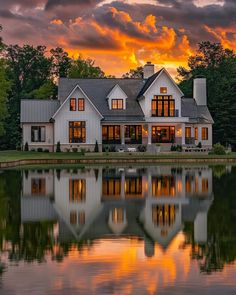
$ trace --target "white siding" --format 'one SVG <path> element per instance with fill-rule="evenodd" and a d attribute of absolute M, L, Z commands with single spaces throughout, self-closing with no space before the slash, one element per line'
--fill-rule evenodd
<path fill-rule="evenodd" d="M 111 108 L 111 103 L 112 99 L 122 99 L 123 101 L 123 106 L 125 110 L 126 108 L 126 100 L 127 96 L 124 92 L 119 86 L 120 85 L 116 85 L 108 95 L 107 98 L 108 96 L 108 102 L 110 110 L 112 107 Z"/>
<path fill-rule="evenodd" d="M 24 146 L 27 141 L 31 148 L 37 148 L 38 146 L 42 147 L 45 146 L 45 148 L 49 146 L 53 145 L 53 124 L 51 123 L 24 123 L 22 127 L 23 129 L 23 144 Z M 46 138 L 45 142 L 31 142 L 31 127 L 34 126 L 45 126 L 46 128 Z"/>
<path fill-rule="evenodd" d="M 147 91 L 144 99 L 140 101 L 140 104 L 143 111 L 145 115 L 147 121 L 169 122 L 184 121 L 188 121 L 188 119 L 184 118 L 184 120 L 180 118 L 174 118 L 176 117 L 170 118 L 161 118 L 151 117 L 151 102 L 153 98 L 154 95 L 164 95 L 160 93 L 160 87 L 167 87 L 167 94 L 165 95 L 172 95 L 172 96 L 175 101 L 175 109 L 179 111 L 179 115 L 181 115 L 181 98 L 182 94 L 181 93 L 167 74 L 163 71 L 156 81 L 154 83 Z"/>
<path fill-rule="evenodd" d="M 86 121 L 86 144 L 95 144 L 96 140 L 101 144 L 101 123 L 100 125 L 101 117 L 99 114 L 87 98 L 83 94 L 78 88 L 71 94 L 70 98 L 84 98 L 85 100 L 85 111 L 70 111 L 70 99 L 66 101 L 61 109 L 55 117 L 55 145 L 59 140 L 61 144 L 69 144 L 69 121 Z"/>

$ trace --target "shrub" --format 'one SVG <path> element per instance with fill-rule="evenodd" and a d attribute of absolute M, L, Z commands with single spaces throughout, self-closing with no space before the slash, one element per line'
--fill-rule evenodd
<path fill-rule="evenodd" d="M 45 154 L 46 153 L 49 153 L 49 149 L 44 149 Z"/>
<path fill-rule="evenodd" d="M 146 152 L 147 150 L 147 149 L 146 145 L 139 145 L 137 148 L 138 151 L 141 152 Z"/>
<path fill-rule="evenodd" d="M 66 152 L 70 153 L 68 152 L 70 152 L 70 148 L 66 148 Z"/>
<path fill-rule="evenodd" d="M 177 147 L 176 146 L 172 144 L 171 147 L 171 149 L 169 150 L 173 151 L 177 151 Z"/>
<path fill-rule="evenodd" d="M 213 148 L 213 154 L 220 155 L 224 155 L 226 154 L 225 147 L 219 143 L 218 143 L 214 145 Z"/>
<path fill-rule="evenodd" d="M 198 148 L 202 148 L 202 143 L 200 141 L 197 146 Z"/>
<path fill-rule="evenodd" d="M 37 148 L 37 152 L 43 152 L 43 149 L 41 148 Z"/>
<path fill-rule="evenodd" d="M 85 148 L 81 148 L 80 151 L 81 151 L 81 155 L 85 155 L 86 149 Z"/>
<path fill-rule="evenodd" d="M 176 147 L 176 151 L 181 152 L 182 152 L 182 146 L 181 145 L 177 145 Z"/>
<path fill-rule="evenodd" d="M 99 152 L 99 148 L 97 140 L 96 141 L 94 149 L 94 152 L 97 152 L 95 153 Z"/>
<path fill-rule="evenodd" d="M 21 151 L 21 146 L 19 145 L 17 145 L 16 148 L 17 151 Z"/>
<path fill-rule="evenodd" d="M 72 150 L 74 153 L 78 152 L 78 148 L 72 148 Z"/>
<path fill-rule="evenodd" d="M 109 148 L 109 152 L 116 152 L 116 148 L 115 145 L 111 145 Z"/>
<path fill-rule="evenodd" d="M 56 147 L 56 152 L 61 152 L 61 148 L 60 141 L 58 141 Z"/>
<path fill-rule="evenodd" d="M 29 151 L 29 149 L 28 142 L 26 142 L 24 147 L 24 151 Z"/>

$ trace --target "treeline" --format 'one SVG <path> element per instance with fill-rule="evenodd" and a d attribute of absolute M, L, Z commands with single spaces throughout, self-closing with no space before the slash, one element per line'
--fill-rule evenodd
<path fill-rule="evenodd" d="M 68 53 L 59 47 L 49 50 L 44 46 L 38 46 L 34 47 L 29 45 L 20 46 L 16 45 L 5 45 L 0 38 L 0 149 L 12 149 L 19 148 L 21 144 L 20 115 L 20 99 L 57 99 L 57 82 L 59 77 L 82 78 L 106 78 L 105 74 L 100 67 L 95 66 L 95 62 L 90 59 L 84 59 L 80 56 L 76 59 L 69 58 Z M 195 56 L 190 57 L 188 61 L 188 70 L 182 67 L 178 68 L 178 73 L 179 85 L 187 97 L 192 97 L 192 84 L 194 76 L 203 75 L 207 78 L 208 92 L 208 105 L 215 122 L 213 130 L 213 140 L 225 145 L 230 144 L 236 148 L 236 54 L 231 50 L 226 49 L 219 43 L 201 42 L 199 46 L 198 50 Z M 142 78 L 143 70 L 142 66 L 129 71 L 122 76 L 124 78 Z"/>

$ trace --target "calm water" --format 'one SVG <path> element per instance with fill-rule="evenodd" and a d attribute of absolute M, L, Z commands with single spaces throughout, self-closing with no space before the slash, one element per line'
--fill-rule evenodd
<path fill-rule="evenodd" d="M 236 294 L 236 166 L 181 166 L 175 167 L 163 166 L 143 167 L 89 167 L 81 169 L 74 167 L 60 169 L 34 170 L 27 169 L 0 171 L 0 294 L 18 295 L 69 294 L 216 294 Z"/>

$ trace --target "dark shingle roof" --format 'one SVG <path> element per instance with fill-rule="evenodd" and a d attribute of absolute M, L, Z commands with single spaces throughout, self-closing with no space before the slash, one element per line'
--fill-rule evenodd
<path fill-rule="evenodd" d="M 45 122 L 49 122 L 53 115 L 59 107 L 61 103 L 57 100 L 39 100 L 33 99 L 31 100 L 21 100 L 21 114 L 20 119 L 21 123 L 25 123 L 38 122 L 36 123 Z"/>
<path fill-rule="evenodd" d="M 93 103 L 96 107 L 103 117 L 108 118 L 110 117 L 114 119 L 121 120 L 127 120 L 127 118 L 132 117 L 136 120 L 143 120 L 144 115 L 140 106 L 137 100 L 137 94 L 139 93 L 145 82 L 144 80 L 140 79 L 75 79 L 61 78 L 59 85 L 59 99 L 62 103 L 66 99 L 72 90 L 78 85 L 85 93 Z M 126 103 L 126 110 L 110 110 L 108 105 L 107 96 L 117 83 L 127 96 Z"/>
<path fill-rule="evenodd" d="M 141 98 L 147 90 L 158 76 L 161 72 L 164 69 L 162 69 L 160 70 L 146 80 L 146 82 L 143 86 L 137 97 L 137 98 Z"/>
<path fill-rule="evenodd" d="M 202 106 L 197 105 L 195 99 L 193 98 L 182 98 L 181 101 L 181 115 L 184 117 L 189 117 L 191 123 L 214 123 L 214 122 L 209 111 L 207 106 L 200 105 Z"/>

